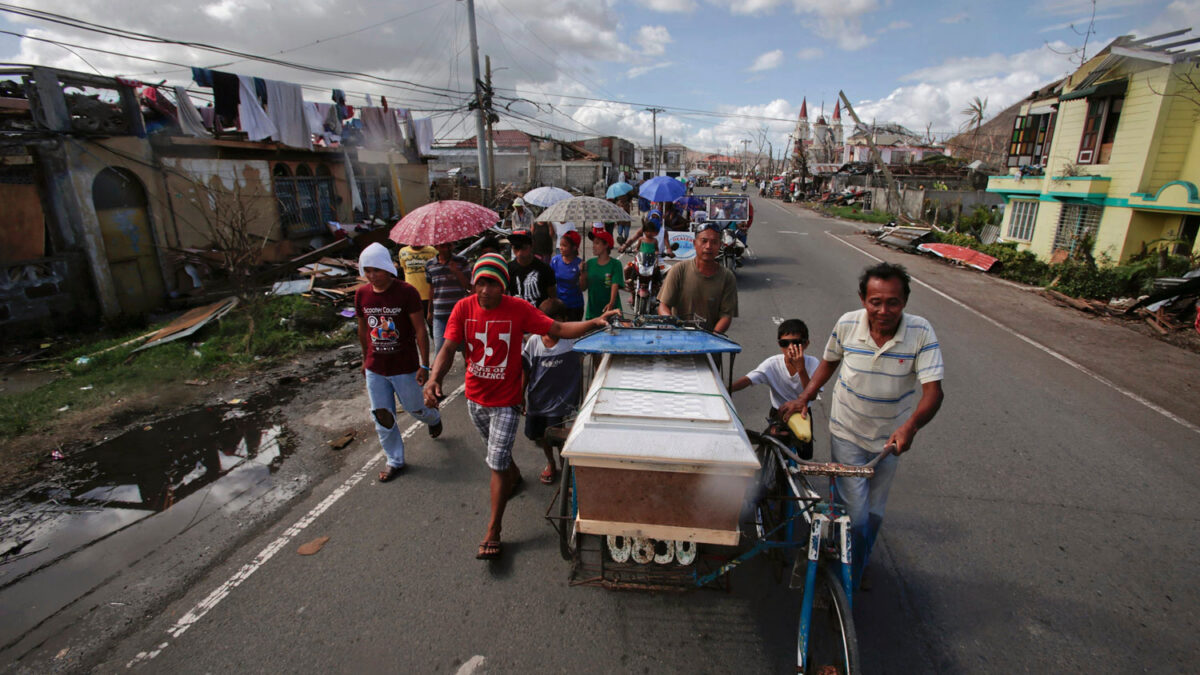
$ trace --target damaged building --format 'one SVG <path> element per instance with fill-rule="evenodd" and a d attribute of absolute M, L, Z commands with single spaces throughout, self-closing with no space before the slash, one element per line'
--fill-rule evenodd
<path fill-rule="evenodd" d="M 7 336 L 54 330 L 67 322 L 88 325 L 125 316 L 138 316 L 221 284 L 211 270 L 241 265 L 246 270 L 286 260 L 340 237 L 336 224 L 379 218 L 386 221 L 428 201 L 427 161 L 432 144 L 415 131 L 423 120 L 406 120 L 395 110 L 390 134 L 372 134 L 363 109 L 336 135 L 312 113 L 327 105 L 303 102 L 299 86 L 272 82 L 276 104 L 250 106 L 261 118 L 259 128 L 236 117 L 222 120 L 216 111 L 228 106 L 217 97 L 206 107 L 196 107 L 184 89 L 149 86 L 130 80 L 28 65 L 0 70 L 0 327 Z M 261 120 L 291 114 L 293 124 L 283 122 L 263 137 Z M 240 257 L 228 255 L 231 245 L 242 249 Z"/>

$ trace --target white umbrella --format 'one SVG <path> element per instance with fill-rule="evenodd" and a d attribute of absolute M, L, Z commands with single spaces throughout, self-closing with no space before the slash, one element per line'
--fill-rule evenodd
<path fill-rule="evenodd" d="M 585 196 L 580 196 L 559 202 L 541 213 L 536 220 L 540 222 L 580 223 L 597 222 L 628 222 L 632 219 L 627 212 L 614 204 L 603 199 Z"/>
<path fill-rule="evenodd" d="M 710 175 L 708 171 L 701 169 L 693 169 L 688 172 L 687 176 L 700 177 L 706 177 Z"/>
<path fill-rule="evenodd" d="M 543 208 L 551 206 L 559 202 L 572 197 L 571 193 L 560 188 L 549 186 L 545 186 L 531 190 L 522 197 L 526 203 Z"/>

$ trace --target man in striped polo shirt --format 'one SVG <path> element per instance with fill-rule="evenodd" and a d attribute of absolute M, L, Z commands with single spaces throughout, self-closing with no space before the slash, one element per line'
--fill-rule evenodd
<path fill-rule="evenodd" d="M 857 589 L 882 522 L 888 493 L 901 455 L 911 448 L 916 432 L 934 417 L 942 402 L 943 361 L 938 341 L 927 319 L 903 312 L 910 293 L 910 278 L 903 266 L 883 263 L 867 268 L 859 278 L 859 293 L 863 308 L 844 314 L 836 324 L 826 346 L 823 359 L 799 398 L 784 405 L 779 412 L 784 421 L 794 413 L 806 414 L 807 407 L 825 383 L 843 366 L 833 391 L 830 415 L 832 461 L 849 465 L 864 465 L 890 445 L 892 452 L 877 464 L 873 479 L 838 477 L 835 482 L 835 498 L 845 506 L 852 523 L 853 585 Z"/>

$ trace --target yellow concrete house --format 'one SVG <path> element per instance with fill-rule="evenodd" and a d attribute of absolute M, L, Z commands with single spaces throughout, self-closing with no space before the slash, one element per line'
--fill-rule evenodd
<path fill-rule="evenodd" d="M 1148 245 L 1169 245 L 1178 253 L 1200 254 L 1197 237 L 1200 222 L 1200 52 L 1185 48 L 1200 41 L 1186 29 L 1148 38 L 1120 37 L 1065 79 L 1036 92 L 1023 103 L 1015 125 L 1007 159 L 1012 175 L 990 177 L 987 191 L 1003 194 L 1007 204 L 1001 230 L 1003 240 L 1014 242 L 1047 261 L 1060 261 L 1086 245 L 1097 259 L 1119 264 Z M 1024 167 L 1044 167 L 1044 175 L 1030 176 Z"/>

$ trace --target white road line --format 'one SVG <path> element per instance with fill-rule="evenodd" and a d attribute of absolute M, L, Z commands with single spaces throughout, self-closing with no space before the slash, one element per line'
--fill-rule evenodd
<path fill-rule="evenodd" d="M 1200 427 L 1133 392 L 1118 385 L 1107 378 L 1047 346 L 1022 334 L 924 282 L 912 276 L 912 281 L 928 289 L 941 297 L 1066 364 L 1136 402 L 1200 435 Z M 827 231 L 829 236 L 874 260 L 882 262 L 884 260 L 832 233 Z"/>
<path fill-rule="evenodd" d="M 778 233 L 791 234 L 800 234 L 799 232 L 788 230 L 779 230 Z"/>
<path fill-rule="evenodd" d="M 243 566 L 232 576 L 201 601 L 166 631 L 173 638 L 177 638 L 198 622 L 234 590 L 347 493 L 367 476 L 376 464 L 386 456 L 381 452 L 370 459 L 366 464 L 347 479 L 309 512 L 268 545 L 252 560 Z M 153 659 L 169 645 L 169 641 L 164 641 L 152 650 L 138 653 L 127 665 L 127 669 Z M 442 408 L 464 392 L 465 383 L 449 394 L 442 403 Z M 402 439 L 407 439 L 421 426 L 422 422 L 415 422 L 402 433 Z"/>
<path fill-rule="evenodd" d="M 481 655 L 476 655 L 467 661 L 456 671 L 456 675 L 474 675 L 480 672 L 486 661 L 485 657 Z"/>

